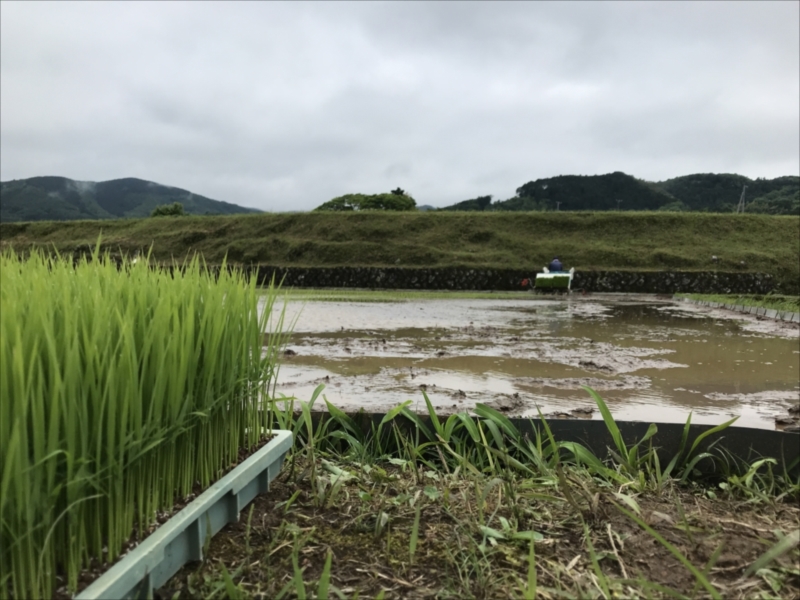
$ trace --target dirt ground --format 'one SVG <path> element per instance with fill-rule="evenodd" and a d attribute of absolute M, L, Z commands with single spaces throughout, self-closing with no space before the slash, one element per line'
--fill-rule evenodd
<path fill-rule="evenodd" d="M 710 598 L 710 594 L 664 542 L 702 571 L 723 598 L 798 597 L 800 593 L 800 551 L 797 546 L 752 575 L 744 572 L 777 541 L 800 527 L 800 510 L 796 503 L 733 495 L 719 488 L 669 486 L 631 494 L 633 505 L 621 500 L 618 491 L 570 471 L 560 483 L 510 477 L 494 479 L 477 476 L 420 470 L 398 461 L 390 467 L 347 465 L 346 484 L 332 486 L 333 474 L 319 464 L 313 473 L 308 462 L 286 467 L 267 494 L 257 498 L 238 523 L 229 525 L 210 542 L 204 562 L 188 565 L 157 593 L 157 598 L 191 598 L 216 594 L 254 598 L 276 598 L 282 591 L 292 598 L 300 594 L 296 573 L 300 571 L 302 592 L 315 597 L 327 558 L 331 557 L 330 583 L 345 597 L 384 598 L 500 598 L 524 596 L 528 580 L 529 537 L 533 535 L 538 595 L 545 598 L 574 597 L 626 597 L 684 595 Z M 623 512 L 637 506 L 641 520 L 665 541 L 660 541 Z M 418 541 L 412 557 L 413 527 L 419 509 Z M 232 577 L 226 586 L 222 565 Z"/>

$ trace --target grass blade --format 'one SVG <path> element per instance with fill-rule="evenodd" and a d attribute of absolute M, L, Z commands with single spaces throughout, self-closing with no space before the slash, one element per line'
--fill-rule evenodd
<path fill-rule="evenodd" d="M 411 411 L 407 407 L 403 407 L 400 414 L 401 414 L 412 422 L 422 433 L 425 438 L 429 440 L 434 440 L 435 438 L 428 427 L 417 414 Z M 441 427 L 435 430 L 441 435 L 440 431 Z"/>
<path fill-rule="evenodd" d="M 332 552 L 330 548 L 327 553 L 326 561 L 319 581 L 317 592 L 317 598 L 321 599 L 325 599 L 329 597 L 329 591 L 330 577 L 332 565 Z"/>
<path fill-rule="evenodd" d="M 677 454 L 671 459 L 662 475 L 662 479 L 667 479 L 675 468 L 677 466 L 679 469 L 684 464 L 680 462 L 684 452 L 688 438 L 692 415 L 691 411 L 688 416 L 682 432 L 682 436 Z"/>
<path fill-rule="evenodd" d="M 715 433 L 722 431 L 727 428 L 740 418 L 737 416 L 727 421 L 708 430 L 697 437 L 693 443 L 688 455 L 691 456 L 700 443 L 707 437 Z"/>
<path fill-rule="evenodd" d="M 764 568 L 777 558 L 797 547 L 800 543 L 800 529 L 793 531 L 781 539 L 760 556 L 745 572 L 745 576 L 749 576 Z"/>
<path fill-rule="evenodd" d="M 444 436 L 444 432 L 438 417 L 434 408 L 428 396 L 425 391 L 422 392 L 431 422 L 438 435 L 446 439 L 449 439 Z"/>
<path fill-rule="evenodd" d="M 701 572 L 679 551 L 671 544 L 635 514 L 617 504 L 612 502 L 616 507 L 619 510 L 634 521 L 658 541 L 690 571 L 701 585 L 705 588 L 714 600 L 722 600 L 719 593 L 708 580 L 706 576 Z"/>
<path fill-rule="evenodd" d="M 413 564 L 418 540 L 420 518 L 421 512 L 421 506 L 417 505 L 415 509 L 415 516 L 414 523 L 412 529 L 410 541 L 409 546 L 409 558 L 411 563 Z"/>
<path fill-rule="evenodd" d="M 588 527 L 584 521 L 583 525 L 585 538 L 593 568 L 603 594 L 604 598 L 609 599 L 612 597 L 609 587 L 607 578 L 599 564 L 598 558 L 591 541 L 591 536 Z"/>
<path fill-rule="evenodd" d="M 510 420 L 510 419 L 495 409 L 481 403 L 477 403 L 474 410 L 475 414 L 480 417 L 484 418 L 502 428 L 511 439 L 518 440 L 520 436 L 519 432 Z"/>
<path fill-rule="evenodd" d="M 582 386 L 584 390 L 590 394 L 596 403 L 614 443 L 621 459 L 624 463 L 625 467 L 630 470 L 630 466 L 627 462 L 628 450 L 625 444 L 620 431 L 611 413 L 606 404 L 599 394 L 591 388 L 587 386 Z"/>
<path fill-rule="evenodd" d="M 529 544 L 528 566 L 527 575 L 527 583 L 524 596 L 525 600 L 535 600 L 537 595 L 537 582 L 536 569 L 535 548 L 534 539 L 532 535 Z"/>

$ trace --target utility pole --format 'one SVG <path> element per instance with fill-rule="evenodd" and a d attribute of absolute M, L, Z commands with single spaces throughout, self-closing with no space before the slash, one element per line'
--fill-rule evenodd
<path fill-rule="evenodd" d="M 617 209 L 619 212 L 620 208 L 620 203 L 623 201 L 620 199 L 616 199 L 617 205 Z"/>
<path fill-rule="evenodd" d="M 743 187 L 739 202 L 735 211 L 737 213 L 744 213 L 745 209 L 745 203 L 746 185 L 743 185 Z"/>

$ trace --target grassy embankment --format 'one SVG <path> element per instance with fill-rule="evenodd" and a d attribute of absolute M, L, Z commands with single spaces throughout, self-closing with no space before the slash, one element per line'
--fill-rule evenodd
<path fill-rule="evenodd" d="M 695 300 L 724 303 L 732 307 L 737 305 L 744 306 L 753 306 L 781 311 L 800 312 L 800 296 L 776 295 L 733 295 L 705 294 L 678 294 L 677 297 L 683 297 Z"/>
<path fill-rule="evenodd" d="M 567 212 L 499 213 L 394 213 L 380 212 L 336 213 L 315 212 L 214 217 L 187 217 L 108 221 L 0 223 L 0 244 L 23 250 L 34 244 L 71 252 L 93 246 L 102 230 L 104 249 L 132 253 L 152 246 L 155 260 L 183 259 L 189 253 L 200 252 L 209 264 L 219 263 L 226 254 L 233 263 L 287 266 L 367 266 L 508 268 L 526 270 L 540 269 L 557 253 L 569 267 L 586 270 L 708 270 L 764 272 L 777 277 L 785 293 L 797 293 L 800 270 L 800 218 L 789 216 L 745 215 L 696 213 Z"/>

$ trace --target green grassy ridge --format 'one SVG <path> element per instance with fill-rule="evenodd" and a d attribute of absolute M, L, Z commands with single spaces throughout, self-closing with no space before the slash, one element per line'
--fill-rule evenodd
<path fill-rule="evenodd" d="M 338 266 L 409 267 L 463 267 L 537 270 L 558 253 L 567 266 L 582 270 L 706 270 L 762 272 L 774 275 L 788 292 L 794 292 L 800 278 L 800 218 L 791 216 L 645 212 L 574 212 L 476 213 L 359 211 L 162 218 L 98 221 L 14 223 L 0 223 L 0 246 L 10 245 L 20 250 L 36 245 L 68 252 L 94 245 L 102 232 L 104 247 L 111 251 L 134 252 L 151 247 L 156 260 L 166 261 L 199 251 L 210 264 L 220 263 L 226 255 L 232 263 L 314 267 Z M 720 257 L 718 263 L 711 262 L 712 255 Z"/>
<path fill-rule="evenodd" d="M 800 312 L 800 296 L 774 295 L 730 295 L 708 294 L 678 294 L 676 297 L 687 298 L 694 300 L 723 303 L 730 306 L 740 305 L 743 306 L 753 306 L 782 311 Z"/>

